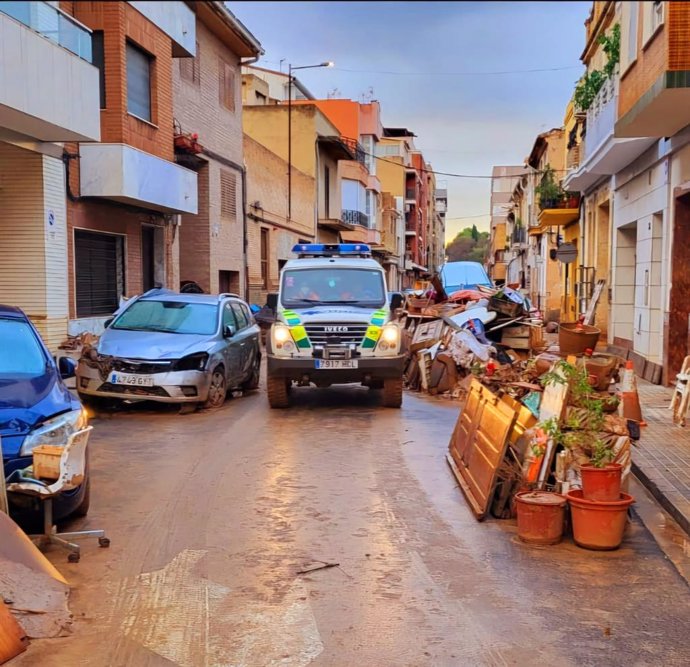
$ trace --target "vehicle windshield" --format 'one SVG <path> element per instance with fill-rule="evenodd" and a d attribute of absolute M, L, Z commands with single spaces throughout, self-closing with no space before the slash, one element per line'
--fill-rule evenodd
<path fill-rule="evenodd" d="M 378 270 L 331 267 L 287 270 L 283 273 L 281 293 L 281 304 L 285 307 L 304 307 L 310 305 L 343 304 L 374 308 L 383 306 L 387 301 L 382 272 Z"/>
<path fill-rule="evenodd" d="M 156 332 L 163 332 L 177 334 L 213 335 L 218 327 L 218 306 L 212 304 L 190 303 L 175 301 L 140 300 L 128 307 L 112 324 L 111 329 Z"/>
<path fill-rule="evenodd" d="M 444 288 L 448 293 L 469 287 L 474 287 L 479 285 L 486 286 L 491 286 L 491 282 L 484 268 L 481 264 L 473 262 L 453 262 L 443 265 L 441 273 Z"/>
<path fill-rule="evenodd" d="M 43 349 L 30 325 L 20 320 L 0 319 L 0 359 L 0 377 L 22 377 L 29 378 L 41 376 L 45 374 L 48 361 Z"/>

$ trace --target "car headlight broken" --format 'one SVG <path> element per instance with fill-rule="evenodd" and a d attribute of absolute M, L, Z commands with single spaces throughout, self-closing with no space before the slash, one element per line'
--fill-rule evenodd
<path fill-rule="evenodd" d="M 31 432 L 25 439 L 19 452 L 19 456 L 30 456 L 37 445 L 44 445 L 65 446 L 70 436 L 88 426 L 88 415 L 85 409 L 81 408 L 63 414 L 46 421 Z"/>

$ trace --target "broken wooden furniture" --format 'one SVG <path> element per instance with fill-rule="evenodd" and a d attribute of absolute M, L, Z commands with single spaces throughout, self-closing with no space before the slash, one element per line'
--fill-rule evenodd
<path fill-rule="evenodd" d="M 23 476 L 18 470 L 7 479 L 7 492 L 36 496 L 44 503 L 44 524 L 43 533 L 39 535 L 30 535 L 31 539 L 44 544 L 54 544 L 68 551 L 68 561 L 78 563 L 80 556 L 80 547 L 70 540 L 85 537 L 97 537 L 101 547 L 108 547 L 110 543 L 103 530 L 92 530 L 58 533 L 53 521 L 52 503 L 54 497 L 65 491 L 71 490 L 82 484 L 85 478 L 86 456 L 86 448 L 92 427 L 90 426 L 71 435 L 61 454 L 59 466 L 59 478 L 51 485 L 39 479 Z"/>
<path fill-rule="evenodd" d="M 690 402 L 690 355 L 685 357 L 680 371 L 676 376 L 676 383 L 674 387 L 672 400 L 669 407 L 673 412 L 673 421 L 680 426 L 685 426 L 686 422 L 686 415 Z"/>

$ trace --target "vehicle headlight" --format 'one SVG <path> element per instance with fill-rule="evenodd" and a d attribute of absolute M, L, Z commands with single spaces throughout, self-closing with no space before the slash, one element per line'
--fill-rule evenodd
<path fill-rule="evenodd" d="M 392 346 L 397 344 L 399 340 L 400 336 L 399 328 L 394 325 L 388 325 L 383 328 L 382 333 L 382 340 Z"/>
<path fill-rule="evenodd" d="M 174 370 L 178 371 L 197 370 L 205 370 L 209 358 L 209 354 L 205 352 L 199 352 L 184 357 L 177 361 L 174 366 Z"/>
<path fill-rule="evenodd" d="M 290 331 L 288 327 L 284 325 L 276 325 L 273 332 L 275 343 L 284 343 L 291 340 L 291 335 Z"/>
<path fill-rule="evenodd" d="M 60 415 L 45 422 L 31 432 L 25 439 L 19 452 L 19 456 L 30 456 L 34 448 L 39 445 L 46 445 L 65 446 L 70 436 L 76 432 L 85 428 L 88 424 L 88 416 L 85 409 L 81 408 Z"/>

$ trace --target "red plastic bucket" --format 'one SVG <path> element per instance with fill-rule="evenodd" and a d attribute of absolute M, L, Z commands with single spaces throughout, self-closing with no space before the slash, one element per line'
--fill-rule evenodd
<path fill-rule="evenodd" d="M 600 550 L 610 550 L 617 549 L 622 542 L 627 520 L 628 509 L 634 501 L 634 497 L 621 492 L 619 501 L 601 502 L 586 500 L 582 497 L 582 491 L 578 489 L 568 492 L 567 498 L 570 505 L 574 539 L 577 545 L 587 549 Z"/>
<path fill-rule="evenodd" d="M 556 544 L 562 539 L 566 498 L 558 494 L 554 493 L 536 491 L 534 492 L 521 492 L 516 495 L 518 538 L 527 543 L 546 545 Z"/>
<path fill-rule="evenodd" d="M 580 471 L 581 473 L 583 498 L 590 501 L 607 502 L 620 500 L 622 469 L 622 465 L 614 463 L 610 463 L 600 468 L 590 464 L 583 464 Z"/>

